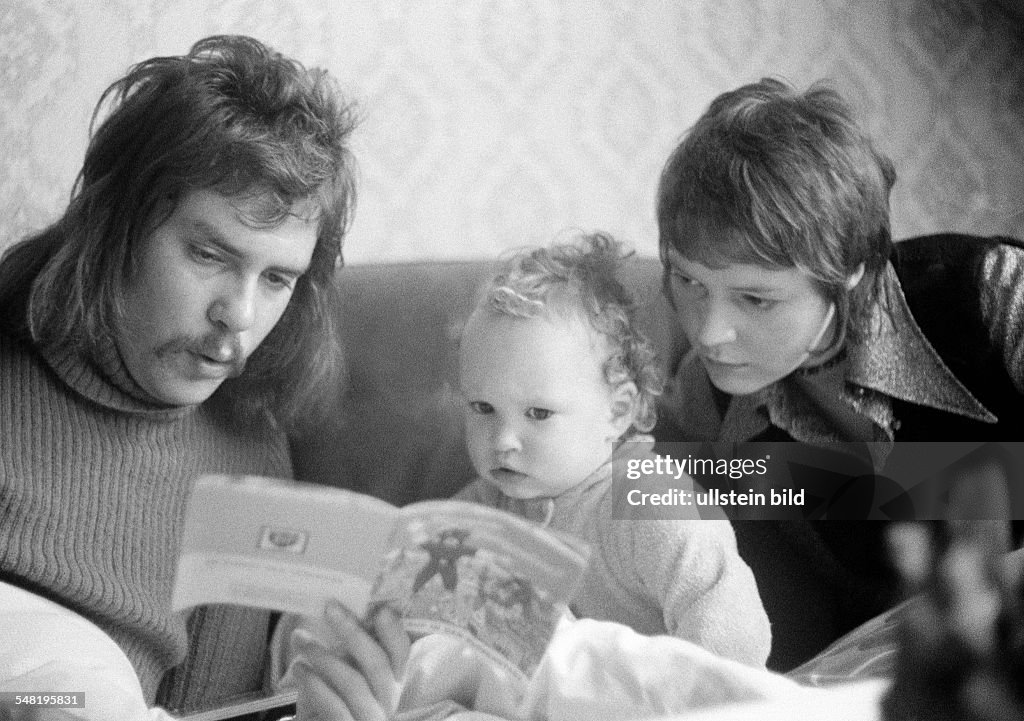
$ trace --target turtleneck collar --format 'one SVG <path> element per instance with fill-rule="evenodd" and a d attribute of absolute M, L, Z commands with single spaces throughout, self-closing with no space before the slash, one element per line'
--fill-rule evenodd
<path fill-rule="evenodd" d="M 126 413 L 147 415 L 155 419 L 176 419 L 194 412 L 198 406 L 169 406 L 158 401 L 144 391 L 129 374 L 113 339 L 97 345 L 100 349 L 96 358 L 85 357 L 76 350 L 64 348 L 40 348 L 42 356 L 64 383 L 85 398 L 103 407 Z"/>

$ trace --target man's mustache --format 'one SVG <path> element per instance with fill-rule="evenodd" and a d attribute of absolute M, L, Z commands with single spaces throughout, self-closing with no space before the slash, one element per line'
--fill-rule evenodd
<path fill-rule="evenodd" d="M 186 352 L 205 357 L 216 362 L 230 365 L 228 377 L 234 378 L 240 376 L 244 371 L 247 359 L 242 348 L 240 338 L 236 336 L 217 335 L 211 334 L 199 338 L 183 337 L 173 339 L 160 348 L 158 355 Z"/>

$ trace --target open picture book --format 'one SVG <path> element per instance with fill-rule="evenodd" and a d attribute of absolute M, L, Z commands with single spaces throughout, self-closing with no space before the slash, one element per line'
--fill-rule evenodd
<path fill-rule="evenodd" d="M 175 610 L 215 603 L 237 604 L 305 615 L 321 615 L 328 600 L 337 598 L 359 616 L 374 604 L 386 603 L 401 612 L 407 630 L 415 636 L 436 633 L 454 634 L 478 647 L 489 658 L 514 674 L 529 677 L 537 666 L 566 603 L 578 587 L 586 567 L 588 550 L 583 542 L 499 510 L 467 502 L 448 500 L 419 502 L 400 508 L 374 497 L 342 489 L 260 477 L 213 475 L 198 480 L 188 506 L 172 601 Z"/>

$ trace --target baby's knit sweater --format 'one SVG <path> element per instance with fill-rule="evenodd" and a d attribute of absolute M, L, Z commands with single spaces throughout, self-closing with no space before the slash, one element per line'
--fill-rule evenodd
<path fill-rule="evenodd" d="M 763 668 L 770 650 L 770 627 L 751 570 L 738 554 L 734 532 L 728 520 L 612 520 L 613 470 L 619 468 L 612 458 L 582 483 L 555 497 L 522 501 L 506 496 L 491 483 L 478 478 L 461 491 L 456 497 L 509 511 L 578 537 L 591 544 L 591 558 L 585 578 L 570 606 L 577 616 L 618 622 L 646 635 L 669 634 L 694 642 L 719 655 Z M 652 448 L 647 438 L 625 444 L 632 458 Z"/>
<path fill-rule="evenodd" d="M 265 612 L 220 606 L 203 608 L 186 615 L 171 613 L 170 598 L 185 505 L 194 480 L 205 472 L 250 473 L 290 478 L 291 468 L 285 437 L 267 427 L 244 427 L 219 418 L 204 407 L 157 407 L 129 392 L 134 386 L 111 348 L 110 357 L 95 365 L 67 352 L 42 355 L 28 343 L 0 332 L 0 578 L 70 607 L 96 623 L 120 645 L 136 669 L 148 701 L 173 709 L 197 708 L 261 686 L 269 619 Z"/>

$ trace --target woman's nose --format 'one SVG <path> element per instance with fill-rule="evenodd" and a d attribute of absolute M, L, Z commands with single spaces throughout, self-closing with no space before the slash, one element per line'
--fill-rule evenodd
<path fill-rule="evenodd" d="M 698 315 L 698 324 L 697 342 L 704 347 L 715 347 L 734 342 L 737 338 L 736 325 L 725 304 L 710 302 L 703 305 Z"/>

